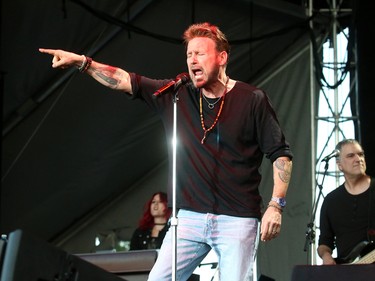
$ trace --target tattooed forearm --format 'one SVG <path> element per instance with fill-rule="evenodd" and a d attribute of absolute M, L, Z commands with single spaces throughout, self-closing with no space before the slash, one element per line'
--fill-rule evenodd
<path fill-rule="evenodd" d="M 275 165 L 276 167 L 279 171 L 278 173 L 280 180 L 284 182 L 284 183 L 288 183 L 290 182 L 292 167 L 292 162 L 289 160 L 282 159 L 278 159 L 275 161 Z"/>
<path fill-rule="evenodd" d="M 93 75 L 97 76 L 102 82 L 104 84 L 108 86 L 113 89 L 116 89 L 120 83 L 121 81 L 122 80 L 118 78 L 122 77 L 118 75 L 117 70 L 115 67 L 108 66 L 104 67 L 98 68 L 93 71 Z"/>

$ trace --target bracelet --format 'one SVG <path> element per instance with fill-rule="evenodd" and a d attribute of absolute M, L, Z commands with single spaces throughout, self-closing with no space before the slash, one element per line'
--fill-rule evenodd
<path fill-rule="evenodd" d="M 86 56 L 82 55 L 83 56 L 83 60 L 81 65 L 82 66 L 78 67 L 78 69 L 81 73 L 82 70 L 82 68 L 83 70 L 87 61 Z"/>
<path fill-rule="evenodd" d="M 92 62 L 92 58 L 88 57 L 86 57 L 87 62 L 86 65 L 82 71 L 81 70 L 82 73 L 87 71 L 90 66 L 91 66 Z"/>
<path fill-rule="evenodd" d="M 283 212 L 283 209 L 279 206 L 274 204 L 270 204 L 270 202 L 267 207 L 267 208 L 272 207 L 277 209 L 281 212 Z"/>
<path fill-rule="evenodd" d="M 92 58 L 88 57 L 84 55 L 83 54 L 84 58 L 84 59 L 80 67 L 78 68 L 79 72 L 83 73 L 90 67 L 92 62 Z"/>

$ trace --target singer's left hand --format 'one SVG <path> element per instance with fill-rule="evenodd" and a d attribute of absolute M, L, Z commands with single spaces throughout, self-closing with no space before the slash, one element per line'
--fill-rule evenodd
<path fill-rule="evenodd" d="M 281 210 L 271 206 L 272 207 L 268 207 L 263 216 L 261 222 L 261 241 L 269 241 L 275 238 L 279 235 L 281 229 L 281 225 L 282 219 Z"/>

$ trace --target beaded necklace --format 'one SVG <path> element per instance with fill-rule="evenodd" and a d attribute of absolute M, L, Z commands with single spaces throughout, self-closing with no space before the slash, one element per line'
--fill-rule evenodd
<path fill-rule="evenodd" d="M 203 112 L 202 103 L 202 98 L 203 94 L 201 89 L 200 94 L 200 101 L 199 99 L 200 105 L 200 113 L 201 125 L 204 132 L 203 139 L 202 137 L 201 144 L 204 144 L 204 142 L 207 136 L 207 133 L 211 131 L 215 126 L 221 114 L 225 99 L 225 96 L 227 92 L 227 85 L 229 81 L 229 75 L 225 84 L 225 88 L 222 96 L 221 97 L 221 102 L 219 110 L 215 119 L 213 123 L 210 127 L 206 129 L 204 122 Z M 219 97 L 219 99 L 218 102 L 220 99 Z"/>

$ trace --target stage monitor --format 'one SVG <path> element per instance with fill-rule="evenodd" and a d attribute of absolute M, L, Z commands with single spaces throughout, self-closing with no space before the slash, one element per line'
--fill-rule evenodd
<path fill-rule="evenodd" d="M 79 258 L 55 247 L 44 241 L 26 234 L 20 229 L 10 233 L 3 250 L 2 260 L 1 277 L 0 281 L 37 281 L 41 280 L 46 281 L 125 281 L 121 278 Z"/>

